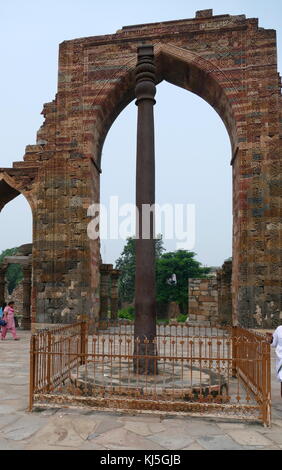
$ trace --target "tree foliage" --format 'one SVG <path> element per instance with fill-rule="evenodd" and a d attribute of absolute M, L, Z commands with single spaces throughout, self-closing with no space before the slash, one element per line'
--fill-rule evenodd
<path fill-rule="evenodd" d="M 21 266 L 18 264 L 10 264 L 6 272 L 6 278 L 7 286 L 9 294 L 11 294 L 14 289 L 19 283 L 23 278 L 23 272 Z M 3 259 L 7 256 L 13 256 L 17 253 L 18 249 L 17 247 L 13 248 L 12 248 L 4 250 L 0 255 L 0 263 L 2 263 Z"/>
<path fill-rule="evenodd" d="M 201 263 L 194 259 L 196 254 L 193 252 L 185 250 L 176 250 L 178 251 L 165 253 L 157 260 L 156 269 L 157 267 L 157 301 L 163 303 L 168 303 L 173 301 L 178 303 L 182 313 L 187 313 L 188 301 L 188 278 L 199 278 L 206 277 L 210 270 L 208 267 L 202 267 Z M 173 274 L 176 274 L 176 285 L 171 285 L 167 282 Z"/>
<path fill-rule="evenodd" d="M 181 313 L 186 313 L 188 304 L 188 278 L 201 278 L 206 276 L 209 272 L 210 268 L 202 266 L 195 258 L 196 253 L 185 250 L 180 250 L 173 252 L 164 253 L 163 241 L 161 236 L 156 242 L 156 284 L 157 296 L 156 300 L 161 304 L 167 304 L 172 301 L 177 302 L 180 306 Z M 121 302 L 127 302 L 132 303 L 134 299 L 135 283 L 135 238 L 128 238 L 121 255 L 116 262 L 116 268 L 121 270 L 119 282 L 119 298 Z M 177 281 L 176 285 L 170 285 L 167 281 L 173 274 L 177 275 L 176 276 Z"/>

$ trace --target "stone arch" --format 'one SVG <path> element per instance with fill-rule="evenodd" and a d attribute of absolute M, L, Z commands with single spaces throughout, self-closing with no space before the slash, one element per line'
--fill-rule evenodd
<path fill-rule="evenodd" d="M 23 195 L 29 204 L 32 214 L 36 207 L 36 199 L 33 195 L 29 188 L 26 188 L 21 178 L 17 179 L 17 175 L 13 176 L 9 175 L 6 171 L 1 172 L 0 168 L 0 213 L 4 206 L 9 202 L 21 194 Z"/>
<path fill-rule="evenodd" d="M 92 203 L 99 202 L 99 179 L 102 147 L 108 131 L 115 119 L 126 105 L 134 99 L 134 75 L 138 45 L 145 42 L 155 46 L 158 81 L 164 80 L 191 91 L 205 99 L 219 114 L 229 133 L 232 149 L 233 195 L 233 250 L 232 285 L 234 320 L 245 326 L 257 326 L 256 312 L 260 311 L 266 327 L 281 317 L 281 190 L 279 184 L 281 174 L 281 80 L 277 71 L 277 53 L 275 31 L 259 27 L 257 19 L 238 15 L 213 15 L 206 17 L 197 14 L 195 18 L 141 25 L 126 26 L 113 34 L 64 41 L 60 46 L 59 59 L 58 90 L 54 101 L 44 106 L 45 121 L 38 134 L 38 145 L 27 146 L 24 162 L 16 162 L 7 173 L 18 182 L 22 174 L 21 186 L 16 186 L 11 180 L 11 186 L 26 194 L 36 206 L 34 229 L 34 292 L 36 321 L 41 323 L 66 322 L 74 320 L 79 311 L 96 318 L 99 311 L 100 294 L 99 290 L 101 262 L 99 240 L 89 240 L 87 229 L 90 220 L 86 211 Z"/>
<path fill-rule="evenodd" d="M 27 202 L 31 210 L 32 218 L 32 238 L 34 238 L 35 231 L 35 221 L 37 202 L 36 194 L 32 192 L 32 186 L 31 182 L 33 178 L 27 180 L 26 175 L 20 175 L 19 172 L 12 170 L 2 171 L 0 170 L 0 218 L 2 209 L 12 200 L 18 196 L 23 195 Z M 31 314 L 31 310 L 35 311 L 35 299 L 31 296 L 33 266 L 32 257 L 30 257 L 30 263 L 23 268 L 24 276 L 23 282 L 24 290 L 23 300 L 24 316 L 24 329 L 30 329 Z M 4 276 L 2 273 L 2 286 L 5 285 Z M 9 174 L 9 171 L 16 174 Z M 30 245 L 31 251 L 32 253 L 32 245 Z M 20 265 L 22 260 L 20 256 Z M 17 260 L 12 262 L 16 264 Z"/>
<path fill-rule="evenodd" d="M 156 43 L 154 47 L 157 79 L 159 83 L 164 80 L 174 85 L 196 94 L 207 102 L 217 113 L 223 122 L 229 136 L 232 154 L 231 164 L 240 151 L 240 140 L 244 139 L 246 129 L 244 124 L 241 120 L 241 116 L 245 111 L 245 104 L 239 91 L 240 83 L 238 79 L 235 84 L 231 77 L 210 61 L 190 50 L 178 47 L 171 44 Z M 105 96 L 104 113 L 100 123 L 95 120 L 95 126 L 99 128 L 99 144 L 92 147 L 92 157 L 96 162 L 97 168 L 101 169 L 102 163 L 101 158 L 103 145 L 108 132 L 112 124 L 125 107 L 134 99 L 136 56 L 126 62 L 127 70 L 123 75 L 120 71 L 113 75 L 117 81 L 117 85 L 109 90 L 106 82 L 100 91 L 100 95 Z M 233 171 L 233 201 L 236 208 L 239 195 L 235 191 L 237 181 L 239 177 L 237 173 Z M 235 268 L 239 263 L 239 251 L 233 240 L 233 261 Z M 234 295 L 233 300 L 234 321 L 237 322 L 237 302 Z M 233 215 L 233 226 L 236 226 L 237 211 Z M 233 285 L 236 285 L 237 279 L 233 280 Z M 99 98 L 95 95 L 94 102 Z"/>
<path fill-rule="evenodd" d="M 233 83 L 232 79 L 212 62 L 189 50 L 169 44 L 156 43 L 154 46 L 157 78 L 159 83 L 164 80 L 198 95 L 213 107 L 223 121 L 228 132 L 232 149 L 232 156 L 236 153 L 239 137 L 243 135 L 243 127 L 236 118 L 236 114 L 238 114 L 238 105 L 240 105 L 240 112 L 242 112 L 242 104 L 238 89 L 238 83 Z M 99 168 L 101 168 L 101 160 L 102 148 L 107 134 L 110 128 L 117 117 L 122 111 L 134 98 L 134 91 L 135 81 L 134 73 L 136 62 L 136 56 L 125 63 L 127 69 L 125 75 L 118 71 L 110 80 L 117 79 L 117 85 L 107 92 L 107 81 L 98 94 L 104 95 L 107 102 L 106 110 L 99 124 L 95 119 L 95 126 L 100 128 L 98 145 L 93 147 L 97 149 L 96 162 Z M 93 100 L 95 102 L 99 96 L 96 95 Z"/>

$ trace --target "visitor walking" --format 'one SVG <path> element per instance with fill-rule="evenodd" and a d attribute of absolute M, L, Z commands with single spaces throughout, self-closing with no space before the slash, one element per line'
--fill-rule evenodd
<path fill-rule="evenodd" d="M 8 304 L 4 309 L 3 320 L 4 320 L 8 323 L 4 326 L 2 326 L 1 335 L 1 340 L 4 340 L 6 336 L 8 330 L 10 331 L 14 339 L 15 340 L 19 340 L 19 339 L 16 334 L 15 322 L 14 315 L 14 302 L 12 301 L 8 303 Z"/>
<path fill-rule="evenodd" d="M 276 329 L 273 334 L 274 335 L 268 334 L 269 338 L 269 341 L 275 349 L 276 355 L 276 372 L 277 378 L 281 383 L 281 398 L 282 396 L 282 325 L 281 325 L 276 328 Z"/>

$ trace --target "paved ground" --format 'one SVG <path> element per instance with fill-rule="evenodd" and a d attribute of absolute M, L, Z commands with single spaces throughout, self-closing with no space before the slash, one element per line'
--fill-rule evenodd
<path fill-rule="evenodd" d="M 26 411 L 28 404 L 29 354 L 29 333 L 18 331 L 22 341 L 16 342 L 9 335 L 7 340 L 0 342 L 1 365 L 0 388 L 0 450 L 31 450 L 42 449 L 87 450 L 91 449 L 112 450 L 138 449 L 145 450 L 176 450 L 181 449 L 194 450 L 246 450 L 251 449 L 282 450 L 282 400 L 280 396 L 280 386 L 276 381 L 274 374 L 272 379 L 273 385 L 272 397 L 273 403 L 272 418 L 272 427 L 268 429 L 257 423 L 223 421 L 193 417 L 172 417 L 145 415 L 132 415 L 117 413 L 95 412 L 88 409 L 83 410 L 62 408 L 30 413 Z"/>

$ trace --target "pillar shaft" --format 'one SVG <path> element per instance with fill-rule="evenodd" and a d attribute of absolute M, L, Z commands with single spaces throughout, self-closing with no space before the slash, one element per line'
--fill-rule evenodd
<path fill-rule="evenodd" d="M 137 133 L 136 185 L 136 205 L 137 209 L 136 226 L 136 264 L 135 287 L 135 319 L 134 334 L 135 340 L 134 357 L 134 371 L 139 374 L 154 375 L 158 373 L 156 354 L 156 347 L 153 341 L 156 336 L 156 300 L 155 277 L 155 248 L 154 225 L 155 183 L 154 123 L 153 107 L 155 103 L 154 97 L 156 92 L 153 47 L 149 45 L 138 47 L 138 61 L 136 69 L 136 104 L 138 108 Z"/>
<path fill-rule="evenodd" d="M 156 92 L 153 46 L 146 46 L 138 47 L 138 61 L 136 69 L 136 85 L 135 89 L 136 99 L 136 105 L 138 106 L 137 139 L 136 184 L 136 204 L 138 211 L 136 223 L 136 269 L 135 292 L 135 337 L 153 339 L 156 334 L 155 263 L 154 216 L 151 212 L 147 225 L 141 215 L 144 213 L 144 204 L 148 208 L 155 204 L 155 162 L 154 139 L 154 122 L 153 107 L 155 103 L 154 97 Z"/>

